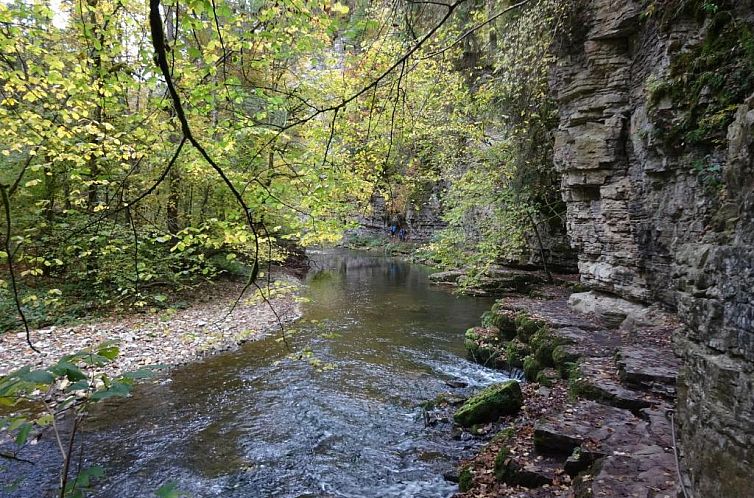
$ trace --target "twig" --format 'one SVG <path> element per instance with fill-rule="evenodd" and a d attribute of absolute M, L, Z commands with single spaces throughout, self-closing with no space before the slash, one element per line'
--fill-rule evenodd
<path fill-rule="evenodd" d="M 167 166 L 163 171 L 158 178 L 148 189 L 144 191 L 135 198 L 126 202 L 121 206 L 111 211 L 107 211 L 96 219 L 86 224 L 82 227 L 70 233 L 66 240 L 68 240 L 74 236 L 81 233 L 87 229 L 103 220 L 120 212 L 139 202 L 156 190 L 157 188 L 165 179 L 177 160 L 186 141 L 186 137 L 183 136 L 173 156 Z"/>
<path fill-rule="evenodd" d="M 66 487 L 68 479 L 68 476 L 75 437 L 81 417 L 79 415 L 75 415 L 68 443 L 67 451 L 64 455 L 64 463 L 61 478 L 60 498 L 66 498 Z"/>
<path fill-rule="evenodd" d="M 6 459 L 30 464 L 35 465 L 35 462 L 22 458 L 18 457 L 15 455 L 3 453 L 0 453 L 0 458 L 4 458 Z"/>

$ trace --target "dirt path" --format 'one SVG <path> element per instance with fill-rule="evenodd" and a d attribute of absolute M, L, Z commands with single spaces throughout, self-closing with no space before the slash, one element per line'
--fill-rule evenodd
<path fill-rule="evenodd" d="M 64 355 L 97 345 L 105 341 L 115 341 L 120 347 L 120 355 L 105 369 L 109 375 L 117 375 L 150 364 L 179 365 L 216 352 L 232 349 L 245 342 L 255 340 L 280 329 L 280 322 L 287 324 L 299 318 L 301 313 L 297 291 L 301 285 L 298 279 L 282 274 L 275 281 L 269 302 L 272 308 L 260 298 L 259 292 L 248 291 L 231 313 L 230 308 L 240 294 L 244 284 L 226 281 L 206 285 L 198 289 L 189 307 L 185 309 L 168 309 L 155 312 L 133 313 L 73 326 L 54 326 L 32 331 L 32 342 L 42 353 L 35 353 L 27 346 L 23 332 L 0 334 L 0 376 L 25 365 L 40 367 L 52 364 Z"/>

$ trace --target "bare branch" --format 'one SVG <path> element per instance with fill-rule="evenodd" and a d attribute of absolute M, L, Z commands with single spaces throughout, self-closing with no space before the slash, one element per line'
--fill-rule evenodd
<path fill-rule="evenodd" d="M 485 21 L 471 28 L 458 37 L 453 43 L 443 48 L 423 56 L 422 59 L 428 59 L 444 53 L 452 48 L 479 29 L 491 23 L 503 15 L 513 10 L 521 7 L 529 2 L 529 0 L 523 0 L 506 8 L 490 17 Z"/>
<path fill-rule="evenodd" d="M 21 304 L 19 296 L 11 246 L 12 225 L 11 216 L 11 210 L 7 191 L 8 186 L 0 183 L 0 193 L 5 211 L 6 226 L 5 243 L 5 248 L 12 292 L 14 297 L 14 301 L 25 330 L 26 341 L 30 348 L 37 353 L 42 353 L 31 343 L 30 332 L 30 328 Z"/>

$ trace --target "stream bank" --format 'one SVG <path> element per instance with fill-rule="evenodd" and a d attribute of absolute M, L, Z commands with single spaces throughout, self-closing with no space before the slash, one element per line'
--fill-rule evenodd
<path fill-rule="evenodd" d="M 257 340 L 294 321 L 302 314 L 297 294 L 302 281 L 291 272 L 277 271 L 269 287 L 262 286 L 270 301 L 265 303 L 257 289 L 247 290 L 235 306 L 245 284 L 239 281 L 223 280 L 207 283 L 196 289 L 193 299 L 185 309 L 172 308 L 113 316 L 106 319 L 70 326 L 53 326 L 31 331 L 32 342 L 42 354 L 33 353 L 28 346 L 23 332 L 0 334 L 0 377 L 26 365 L 36 368 L 50 365 L 65 355 L 112 340 L 120 347 L 120 354 L 103 368 L 111 377 L 152 364 L 174 366 L 194 361 L 211 354 L 231 350 L 246 342 Z"/>
<path fill-rule="evenodd" d="M 541 497 L 564 496 L 675 496 L 680 493 L 672 428 L 676 378 L 680 363 L 672 351 L 671 335 L 679 325 L 675 317 L 658 309 L 643 307 L 606 294 L 574 293 L 568 287 L 544 285 L 536 288 L 535 297 L 510 294 L 499 300 L 482 316 L 482 324 L 467 331 L 465 344 L 471 358 L 492 368 L 523 368 L 528 380 L 523 386 L 523 406 L 518 413 L 502 417 L 492 424 L 492 431 L 497 433 L 477 455 L 459 466 L 460 497 L 513 496 Z"/>

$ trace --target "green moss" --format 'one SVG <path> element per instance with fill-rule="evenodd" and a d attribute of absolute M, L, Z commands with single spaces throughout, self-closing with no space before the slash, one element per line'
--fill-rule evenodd
<path fill-rule="evenodd" d="M 539 362 L 533 355 L 528 355 L 523 360 L 523 367 L 524 373 L 526 378 L 530 380 L 536 379 L 537 375 L 542 368 L 541 364 Z"/>
<path fill-rule="evenodd" d="M 508 478 L 509 463 L 508 459 L 510 454 L 508 447 L 502 447 L 496 456 L 495 460 L 494 469 L 496 479 L 500 482 L 505 482 Z"/>
<path fill-rule="evenodd" d="M 521 407 L 523 399 L 520 387 L 517 381 L 509 381 L 487 387 L 467 400 L 454 414 L 454 421 L 463 427 L 470 427 L 476 424 L 492 422 L 501 416 L 516 413 Z"/>
<path fill-rule="evenodd" d="M 513 338 L 516 333 L 515 314 L 508 310 L 503 310 L 499 309 L 499 303 L 495 303 L 492 308 L 492 309 L 483 313 L 481 318 L 483 327 L 495 327 L 499 329 L 500 333 L 500 338 L 503 340 L 509 340 Z"/>
<path fill-rule="evenodd" d="M 542 370 L 538 373 L 536 378 L 536 382 L 544 386 L 549 387 L 560 378 L 559 374 L 555 369 L 547 368 Z"/>
<path fill-rule="evenodd" d="M 538 330 L 531 338 L 529 342 L 534 353 L 534 356 L 543 367 L 550 367 L 554 366 L 553 357 L 553 352 L 558 344 L 557 340 L 552 334 L 548 327 L 543 327 Z"/>
<path fill-rule="evenodd" d="M 569 395 L 571 399 L 575 399 L 585 393 L 585 385 L 583 381 L 583 377 L 581 373 L 580 369 L 577 363 L 574 363 L 569 370 L 568 376 L 569 382 Z"/>
<path fill-rule="evenodd" d="M 704 15 L 710 19 L 704 41 L 695 48 L 676 57 L 671 64 L 669 78 L 663 82 L 652 81 L 648 83 L 649 103 L 656 107 L 663 99 L 670 99 L 674 108 L 683 110 L 680 120 L 656 117 L 656 135 L 670 147 L 681 150 L 687 144 L 711 150 L 724 146 L 728 127 L 733 120 L 736 109 L 754 90 L 754 37 L 751 26 L 734 15 L 732 10 L 726 9 L 722 2 L 719 9 L 707 9 Z"/>
<path fill-rule="evenodd" d="M 494 315 L 493 325 L 499 328 L 502 338 L 509 340 L 514 338 L 516 334 L 516 330 L 515 317 L 513 313 L 504 309 Z"/>
<path fill-rule="evenodd" d="M 460 471 L 459 476 L 459 490 L 462 492 L 467 492 L 472 488 L 473 484 L 473 474 L 470 468 L 466 467 Z"/>
<path fill-rule="evenodd" d="M 467 330 L 464 339 L 464 345 L 467 350 L 469 357 L 474 361 L 483 364 L 487 364 L 494 361 L 502 355 L 503 351 L 499 336 L 499 330 L 495 327 L 475 327 Z"/>
<path fill-rule="evenodd" d="M 495 314 L 491 311 L 489 310 L 484 312 L 481 316 L 481 325 L 484 327 L 488 327 L 492 325 L 492 319 L 494 315 Z"/>
<path fill-rule="evenodd" d="M 517 339 L 513 339 L 507 343 L 505 350 L 506 360 L 509 366 L 509 367 L 522 368 L 523 366 L 523 358 L 531 354 L 531 348 L 526 344 Z"/>
<path fill-rule="evenodd" d="M 578 359 L 579 355 L 571 351 L 564 345 L 558 345 L 553 350 L 551 355 L 554 367 L 558 370 L 563 377 L 568 377 L 569 370 Z"/>
<path fill-rule="evenodd" d="M 546 322 L 531 318 L 528 314 L 521 312 L 515 316 L 515 322 L 517 337 L 524 342 L 529 342 L 529 340 L 539 329 L 547 327 Z"/>

